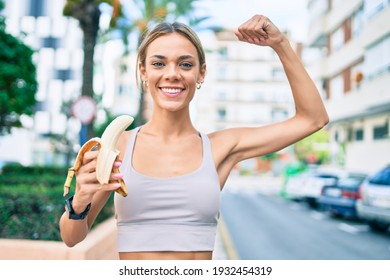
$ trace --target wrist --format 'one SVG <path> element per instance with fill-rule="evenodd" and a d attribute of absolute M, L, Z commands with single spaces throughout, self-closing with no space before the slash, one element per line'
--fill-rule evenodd
<path fill-rule="evenodd" d="M 74 195 L 72 199 L 72 206 L 75 213 L 78 214 L 82 213 L 91 203 L 89 202 L 84 202 L 81 200 L 75 195 Z"/>
<path fill-rule="evenodd" d="M 69 215 L 69 219 L 74 220 L 83 220 L 88 214 L 91 207 L 91 203 L 90 203 L 84 208 L 79 208 L 82 206 L 77 204 L 75 209 L 74 206 L 73 202 L 74 196 L 72 196 L 65 200 L 65 206 L 67 211 Z M 84 209 L 82 210 L 79 209 Z"/>
<path fill-rule="evenodd" d="M 288 37 L 282 36 L 282 38 L 276 43 L 271 46 L 278 55 L 281 55 L 287 51 L 292 49 L 290 42 L 287 38 Z"/>

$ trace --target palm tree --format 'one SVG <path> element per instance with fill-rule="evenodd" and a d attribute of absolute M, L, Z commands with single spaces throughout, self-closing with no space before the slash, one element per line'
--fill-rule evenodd
<path fill-rule="evenodd" d="M 82 75 L 82 82 L 81 95 L 93 98 L 94 96 L 93 84 L 94 62 L 94 52 L 98 36 L 100 19 L 101 12 L 99 7 L 103 2 L 113 6 L 113 18 L 119 17 L 120 13 L 119 0 L 67 0 L 63 9 L 63 14 L 74 18 L 78 20 L 81 29 L 83 33 L 83 47 L 84 57 Z M 93 126 L 93 122 L 92 122 L 86 126 L 86 135 L 87 139 L 94 137 Z"/>

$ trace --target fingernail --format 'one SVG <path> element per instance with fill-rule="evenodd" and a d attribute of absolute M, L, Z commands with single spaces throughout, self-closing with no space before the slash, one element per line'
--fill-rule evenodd
<path fill-rule="evenodd" d="M 123 178 L 123 174 L 121 173 L 114 173 L 114 175 L 113 176 L 118 179 L 121 178 Z"/>
<path fill-rule="evenodd" d="M 120 188 L 121 186 L 121 184 L 119 183 L 114 183 L 113 186 L 115 188 Z"/>
<path fill-rule="evenodd" d="M 114 164 L 115 167 L 120 167 L 122 164 L 122 162 L 118 161 L 117 160 Z"/>

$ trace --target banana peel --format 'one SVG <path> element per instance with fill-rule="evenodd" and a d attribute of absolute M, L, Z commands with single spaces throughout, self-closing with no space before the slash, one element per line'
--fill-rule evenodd
<path fill-rule="evenodd" d="M 113 165 L 120 152 L 115 148 L 120 134 L 133 122 L 134 118 L 128 115 L 121 115 L 116 118 L 107 126 L 102 135 L 101 138 L 97 137 L 92 138 L 83 145 L 79 151 L 75 160 L 73 167 L 69 168 L 66 180 L 64 186 L 64 196 L 68 195 L 69 193 L 72 180 L 75 174 L 82 164 L 84 154 L 97 146 L 99 152 L 97 158 L 96 173 L 96 177 L 100 184 L 105 184 L 109 183 L 110 175 L 112 171 L 115 173 L 119 173 L 119 168 L 113 168 Z M 116 192 L 125 197 L 128 193 L 123 179 L 117 179 L 121 186 Z"/>

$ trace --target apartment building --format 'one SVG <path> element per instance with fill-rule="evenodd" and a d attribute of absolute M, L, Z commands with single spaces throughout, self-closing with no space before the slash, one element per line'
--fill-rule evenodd
<path fill-rule="evenodd" d="M 323 56 L 317 60 L 315 67 L 315 78 L 322 83 L 322 90 L 326 97 L 326 105 L 332 122 L 328 125 L 330 134 L 332 161 L 351 169 L 373 172 L 384 165 L 390 163 L 390 136 L 389 132 L 390 120 L 390 0 L 309 0 L 308 4 L 310 19 L 310 24 L 308 37 L 309 46 L 318 48 Z"/>

